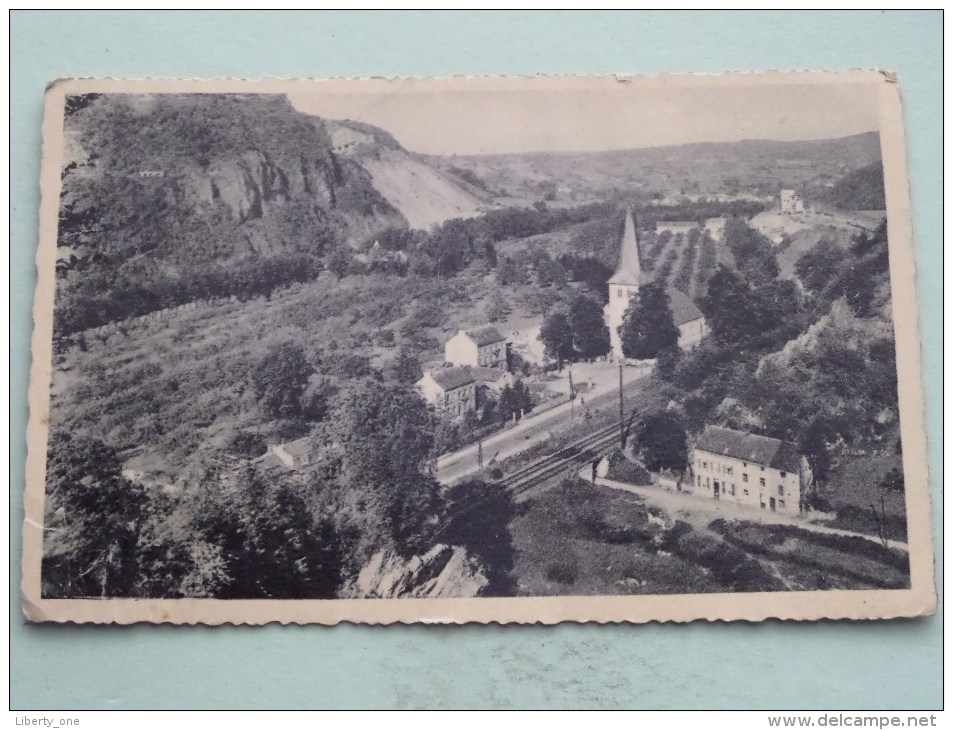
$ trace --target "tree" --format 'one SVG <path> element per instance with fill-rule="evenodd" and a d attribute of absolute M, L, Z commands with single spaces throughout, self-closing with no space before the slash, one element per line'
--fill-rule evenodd
<path fill-rule="evenodd" d="M 516 514 L 516 508 L 510 491 L 502 484 L 471 480 L 454 485 L 448 489 L 448 510 L 451 516 L 445 520 L 445 526 L 439 537 L 441 541 L 465 547 L 468 552 L 479 559 L 488 580 L 484 596 L 514 596 L 515 581 L 511 573 L 515 563 L 515 552 L 509 526 Z"/>
<path fill-rule="evenodd" d="M 508 286 L 515 284 L 524 284 L 528 283 L 528 275 L 525 266 L 516 262 L 514 259 L 507 257 L 501 261 L 496 270 L 496 276 L 497 280 L 501 285 Z"/>
<path fill-rule="evenodd" d="M 737 345 L 750 338 L 754 311 L 752 305 L 753 294 L 750 286 L 722 263 L 708 283 L 708 293 L 703 303 L 706 319 L 715 340 L 724 345 Z"/>
<path fill-rule="evenodd" d="M 406 385 L 411 385 L 417 382 L 422 376 L 421 364 L 419 360 L 412 352 L 405 348 L 401 348 L 392 366 L 392 372 L 395 380 L 399 383 Z"/>
<path fill-rule="evenodd" d="M 179 585 L 180 594 L 188 596 L 213 596 L 219 598 L 333 598 L 342 580 L 343 538 L 328 520 L 315 515 L 305 499 L 308 489 L 268 479 L 251 467 L 228 478 L 232 483 L 226 491 L 216 479 L 204 480 L 179 508 L 190 520 L 188 532 L 178 550 L 184 553 L 186 569 Z"/>
<path fill-rule="evenodd" d="M 49 440 L 46 482 L 46 518 L 43 526 L 50 531 L 44 541 L 44 554 L 42 568 L 43 592 L 46 597 L 80 598 L 85 597 L 132 597 L 139 574 L 137 542 L 147 498 L 143 488 L 122 476 L 120 462 L 116 451 L 99 440 L 76 437 L 54 430 Z"/>
<path fill-rule="evenodd" d="M 532 410 L 534 404 L 529 390 L 521 380 L 516 380 L 512 386 L 506 385 L 501 391 L 497 407 L 497 411 L 503 420 L 508 420 L 512 418 L 519 419 L 526 413 Z"/>
<path fill-rule="evenodd" d="M 684 472 L 688 463 L 687 435 L 679 420 L 674 416 L 665 412 L 656 412 L 644 416 L 636 428 L 636 446 L 641 460 L 650 471 L 659 471 L 666 469 L 679 473 Z"/>
<path fill-rule="evenodd" d="M 505 298 L 500 292 L 491 300 L 486 310 L 486 320 L 492 323 L 498 322 L 505 319 L 512 311 Z"/>
<path fill-rule="evenodd" d="M 877 536 L 884 547 L 888 547 L 889 543 L 890 523 L 890 515 L 887 506 L 888 501 L 899 497 L 902 505 L 904 490 L 903 471 L 895 467 L 884 475 L 877 487 L 877 499 L 869 505 L 871 513 L 874 519 L 874 523 L 877 527 Z"/>
<path fill-rule="evenodd" d="M 564 287 L 567 279 L 566 272 L 560 263 L 552 260 L 547 257 L 538 264 L 537 269 L 537 282 L 542 287 L 552 286 L 559 287 Z"/>
<path fill-rule="evenodd" d="M 568 317 L 573 336 L 573 345 L 578 357 L 589 360 L 609 353 L 611 345 L 608 327 L 604 323 L 602 309 L 597 302 L 584 295 L 577 295 L 570 304 Z"/>
<path fill-rule="evenodd" d="M 795 273 L 807 288 L 815 292 L 821 292 L 838 274 L 842 267 L 846 252 L 827 238 L 821 238 L 815 245 L 798 259 L 795 265 Z"/>
<path fill-rule="evenodd" d="M 353 516 L 361 532 L 360 540 L 364 548 L 392 547 L 401 554 L 408 555 L 427 545 L 434 529 L 440 505 L 440 486 L 431 474 L 430 457 L 433 449 L 437 418 L 418 395 L 404 385 L 390 385 L 371 380 L 354 381 L 339 393 L 333 417 L 329 422 L 330 435 L 342 452 L 342 481 L 348 495 L 347 501 L 354 505 Z"/>
<path fill-rule="evenodd" d="M 564 361 L 570 361 L 574 359 L 575 353 L 573 342 L 573 332 L 568 317 L 559 311 L 546 317 L 540 329 L 539 339 L 544 345 L 547 356 L 557 360 L 559 370 L 562 370 Z"/>
<path fill-rule="evenodd" d="M 664 349 L 678 346 L 678 331 L 674 323 L 668 295 L 662 286 L 653 283 L 642 286 L 628 306 L 620 332 L 623 353 L 627 357 L 635 359 L 653 359 Z"/>
<path fill-rule="evenodd" d="M 252 370 L 252 384 L 259 401 L 268 417 L 275 419 L 295 419 L 301 417 L 303 410 L 303 397 L 314 369 L 308 361 L 303 349 L 295 343 L 289 341 L 283 343 L 262 358 Z"/>

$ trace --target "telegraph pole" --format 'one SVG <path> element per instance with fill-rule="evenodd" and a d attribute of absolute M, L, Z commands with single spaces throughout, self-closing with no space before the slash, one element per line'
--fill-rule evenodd
<path fill-rule="evenodd" d="M 568 370 L 569 384 L 569 396 L 571 408 L 571 417 L 570 421 L 573 422 L 574 420 L 574 400 L 573 383 L 571 369 L 571 365 Z"/>
<path fill-rule="evenodd" d="M 625 435 L 624 412 L 623 383 L 623 363 L 620 357 L 619 364 L 619 417 L 620 439 L 620 448 L 624 450 L 626 443 Z"/>

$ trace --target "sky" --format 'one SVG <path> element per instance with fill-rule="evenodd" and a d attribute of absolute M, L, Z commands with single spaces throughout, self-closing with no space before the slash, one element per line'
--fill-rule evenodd
<path fill-rule="evenodd" d="M 467 80 L 338 82 L 323 93 L 290 93 L 289 97 L 298 110 L 327 118 L 363 121 L 387 130 L 408 150 L 430 154 L 484 154 L 547 151 L 598 151 L 702 142 L 722 142 L 749 139 L 801 140 L 835 138 L 879 129 L 878 104 L 880 83 L 871 83 L 872 75 L 833 81 L 815 74 L 811 83 L 803 83 L 803 78 L 788 74 L 768 82 L 761 76 L 734 75 L 730 83 L 719 77 L 671 77 L 642 78 L 626 84 L 597 76 L 554 83 L 555 79 L 473 79 Z"/>

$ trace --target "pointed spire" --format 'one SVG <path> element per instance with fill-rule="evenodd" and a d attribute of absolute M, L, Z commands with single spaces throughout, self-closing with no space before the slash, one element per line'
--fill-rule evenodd
<path fill-rule="evenodd" d="M 637 234 L 633 216 L 631 208 L 627 208 L 624 231 L 620 250 L 619 263 L 615 272 L 609 280 L 609 284 L 618 284 L 636 286 L 647 282 L 648 278 L 643 272 L 641 266 Z"/>

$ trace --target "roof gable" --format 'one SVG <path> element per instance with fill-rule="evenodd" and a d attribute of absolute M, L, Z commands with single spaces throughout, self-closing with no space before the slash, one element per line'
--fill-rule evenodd
<path fill-rule="evenodd" d="M 476 343 L 478 347 L 482 347 L 488 345 L 504 341 L 505 337 L 494 327 L 489 325 L 465 331 L 468 337 Z"/>
<path fill-rule="evenodd" d="M 789 472 L 798 472 L 800 457 L 795 446 L 791 443 L 768 437 L 715 426 L 708 426 L 696 442 L 695 449 L 730 457 Z"/>
<path fill-rule="evenodd" d="M 703 314 L 694 302 L 685 294 L 678 289 L 668 288 L 666 291 L 669 298 L 670 308 L 676 327 L 689 322 L 703 318 Z"/>
<path fill-rule="evenodd" d="M 452 367 L 448 368 L 442 368 L 428 373 L 439 386 L 445 391 L 450 391 L 474 383 L 474 378 L 468 369 L 463 367 Z"/>

